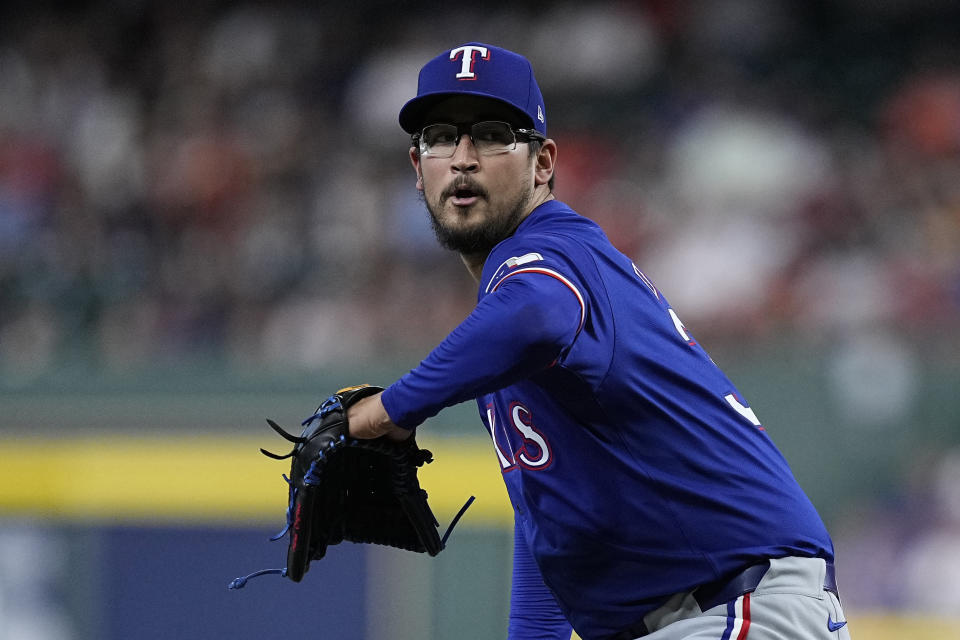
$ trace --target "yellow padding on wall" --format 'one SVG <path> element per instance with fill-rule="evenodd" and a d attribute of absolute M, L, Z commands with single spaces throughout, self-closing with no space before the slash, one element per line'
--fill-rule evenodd
<path fill-rule="evenodd" d="M 59 519 L 155 522 L 282 522 L 286 506 L 286 485 L 280 475 L 289 471 L 289 461 L 273 461 L 259 454 L 260 445 L 285 452 L 287 444 L 270 437 L 229 439 L 223 436 L 139 437 L 104 435 L 68 438 L 0 438 L 0 517 L 13 515 Z M 444 527 L 471 494 L 477 497 L 461 525 L 504 526 L 512 524 L 512 513 L 490 444 L 484 440 L 422 439 L 419 444 L 434 451 L 435 462 L 421 469 L 420 482 L 430 495 L 430 504 Z"/>
<path fill-rule="evenodd" d="M 960 640 L 960 617 L 948 618 L 923 614 L 909 615 L 878 612 L 868 612 L 846 611 L 849 622 L 851 637 L 857 640 L 863 639 L 874 640 Z"/>

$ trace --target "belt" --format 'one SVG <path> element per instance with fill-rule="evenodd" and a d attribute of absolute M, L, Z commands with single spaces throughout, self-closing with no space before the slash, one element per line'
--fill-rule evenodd
<path fill-rule="evenodd" d="M 693 596 L 701 610 L 705 611 L 716 606 L 730 601 L 755 590 L 771 565 L 768 560 L 761 563 L 749 566 L 733 576 L 702 585 L 693 592 Z"/>
<path fill-rule="evenodd" d="M 702 612 L 735 599 L 743 595 L 754 591 L 769 568 L 769 560 L 762 563 L 750 566 L 730 578 L 723 579 L 700 586 L 692 593 Z M 835 564 L 827 561 L 823 589 L 834 594 L 839 599 L 839 591 L 837 586 Z"/>
<path fill-rule="evenodd" d="M 767 560 L 757 564 L 749 566 L 735 574 L 697 587 L 692 594 L 702 612 L 735 599 L 745 594 L 753 592 L 757 587 L 769 568 L 771 562 Z M 650 633 L 644 623 L 640 622 L 612 637 L 611 640 L 634 640 Z M 839 594 L 834 563 L 827 561 L 823 589 L 832 593 L 839 599 Z"/>

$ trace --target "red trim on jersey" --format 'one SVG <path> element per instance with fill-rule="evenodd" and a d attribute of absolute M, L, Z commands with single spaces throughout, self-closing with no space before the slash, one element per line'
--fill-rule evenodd
<path fill-rule="evenodd" d="M 510 272 L 505 276 L 491 289 L 491 293 L 497 289 L 506 279 L 521 273 L 538 273 L 550 276 L 561 282 L 573 292 L 579 303 L 581 310 L 581 315 L 579 324 L 577 330 L 577 335 L 581 331 L 585 323 L 586 310 L 584 298 L 574 284 L 564 276 L 555 271 L 541 267 L 527 267 Z"/>

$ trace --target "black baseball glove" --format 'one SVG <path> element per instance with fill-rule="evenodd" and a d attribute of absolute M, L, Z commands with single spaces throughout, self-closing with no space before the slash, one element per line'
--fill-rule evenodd
<path fill-rule="evenodd" d="M 414 435 L 401 442 L 382 437 L 366 440 L 349 437 L 347 409 L 359 400 L 384 390 L 378 386 L 361 385 L 342 389 L 324 401 L 312 416 L 302 422 L 303 432 L 299 437 L 289 434 L 271 420 L 266 421 L 272 428 L 295 445 L 290 454 L 278 455 L 262 449 L 262 453 L 274 459 L 292 459 L 288 486 L 287 526 L 271 540 L 278 540 L 289 533 L 286 569 L 261 571 L 230 582 L 230 589 L 241 589 L 249 578 L 268 573 L 279 573 L 299 583 L 308 569 L 311 561 L 323 558 L 328 547 L 344 541 L 379 544 L 435 556 L 444 548 L 449 533 L 474 498 L 469 499 L 440 539 L 439 525 L 427 502 L 427 493 L 419 486 L 417 468 L 433 461 L 432 452 L 418 447 Z"/>

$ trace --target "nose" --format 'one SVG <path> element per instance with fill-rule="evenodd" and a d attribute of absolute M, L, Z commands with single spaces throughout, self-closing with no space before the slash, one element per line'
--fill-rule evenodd
<path fill-rule="evenodd" d="M 455 173 L 468 172 L 475 172 L 479 167 L 478 161 L 479 155 L 469 135 L 463 134 L 457 142 L 457 146 L 451 159 L 451 170 Z"/>

